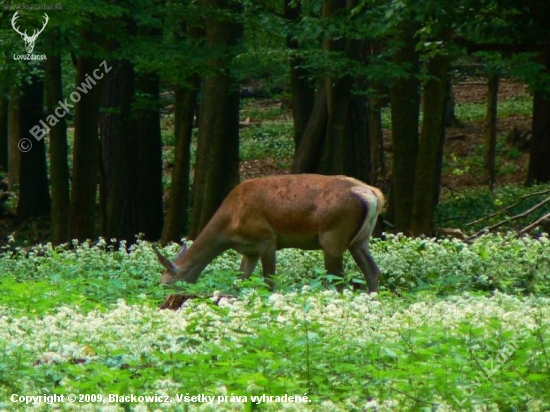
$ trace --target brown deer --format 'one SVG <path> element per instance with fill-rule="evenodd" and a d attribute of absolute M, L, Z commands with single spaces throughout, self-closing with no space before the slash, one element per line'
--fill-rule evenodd
<path fill-rule="evenodd" d="M 324 253 L 324 264 L 328 274 L 343 276 L 343 254 L 348 249 L 365 276 L 370 292 L 377 292 L 380 270 L 372 258 L 369 248 L 369 241 L 379 214 L 384 209 L 384 197 L 380 190 L 350 177 L 304 174 L 275 176 L 244 181 L 233 189 L 189 249 L 184 244 L 173 263 L 154 248 L 160 262 L 166 269 L 160 283 L 167 285 L 179 281 L 195 283 L 203 270 L 216 256 L 231 248 L 244 255 L 240 266 L 244 278 L 249 278 L 260 258 L 265 280 L 272 289 L 273 284 L 269 277 L 275 273 L 276 250 L 284 248 L 322 249 Z"/>

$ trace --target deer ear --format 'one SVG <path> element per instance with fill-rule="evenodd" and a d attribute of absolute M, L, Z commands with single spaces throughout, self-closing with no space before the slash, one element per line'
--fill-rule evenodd
<path fill-rule="evenodd" d="M 185 241 L 184 240 L 181 248 L 174 260 L 178 260 L 182 257 L 184 256 L 187 251 L 188 250 L 187 245 Z"/>
<path fill-rule="evenodd" d="M 156 245 L 152 245 L 152 247 L 159 261 L 167 270 L 171 272 L 175 272 L 177 268 L 176 265 L 163 255 L 158 249 Z"/>

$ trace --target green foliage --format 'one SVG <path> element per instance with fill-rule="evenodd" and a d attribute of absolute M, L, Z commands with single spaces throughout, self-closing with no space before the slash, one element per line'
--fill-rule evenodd
<path fill-rule="evenodd" d="M 500 101 L 498 103 L 498 116 L 504 118 L 512 116 L 528 116 L 532 114 L 533 106 L 532 96 L 526 95 L 520 95 L 512 99 Z M 481 121 L 485 119 L 487 111 L 487 107 L 486 103 L 480 103 L 471 102 L 457 105 L 455 111 L 458 118 L 462 121 Z"/>
<path fill-rule="evenodd" d="M 258 127 L 254 126 L 241 131 L 241 135 L 240 154 L 241 160 L 264 159 L 268 159 L 287 160 L 291 159 L 294 153 L 294 143 L 292 139 L 292 124 L 286 123 L 271 123 L 269 124 L 264 124 Z"/>
<path fill-rule="evenodd" d="M 103 397 L 82 402 L 95 410 L 108 404 L 115 410 L 159 407 L 168 410 L 185 410 L 192 405 L 176 399 L 179 394 L 215 396 L 212 405 L 202 404 L 202 410 L 282 410 L 282 403 L 252 400 L 250 396 L 308 396 L 305 402 L 284 404 L 287 410 L 343 411 L 368 409 L 413 411 L 431 406 L 458 411 L 458 401 L 469 407 L 541 410 L 550 400 L 546 389 L 549 366 L 542 353 L 548 353 L 550 310 L 548 298 L 513 296 L 528 291 L 548 294 L 550 241 L 546 238 L 512 240 L 490 235 L 468 245 L 459 242 L 389 236 L 386 240 L 373 240 L 372 251 L 384 274 L 380 295 L 334 291 L 321 267 L 320 254 L 288 249 L 278 253 L 277 293 L 270 293 L 255 274 L 249 281 L 235 281 L 239 255 L 229 251 L 210 264 L 197 285 L 185 285 L 185 293 L 206 293 L 205 298 L 187 301 L 180 311 L 161 311 L 156 308 L 165 293 L 158 284 L 160 267 L 149 245 L 141 240 L 128 251 L 109 248 L 105 242 L 54 248 L 48 245 L 25 250 L 9 246 L 0 262 L 0 407 L 24 411 L 28 406 L 10 401 L 11 394 L 99 394 Z M 107 395 L 170 395 L 172 403 L 114 400 Z M 464 289 L 493 290 L 498 287 L 508 293 L 460 293 Z M 352 278 L 359 275 L 348 259 L 345 266 Z M 228 296 L 215 305 L 209 295 L 217 299 L 221 291 Z M 170 257 L 177 252 L 177 244 L 164 249 Z M 386 292 L 399 289 L 401 297 Z M 451 294 L 439 299 L 434 292 Z M 60 410 L 72 409 L 67 402 Z"/>

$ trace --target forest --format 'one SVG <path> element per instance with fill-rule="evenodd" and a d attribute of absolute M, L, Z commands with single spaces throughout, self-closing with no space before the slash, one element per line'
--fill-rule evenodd
<path fill-rule="evenodd" d="M 0 367 L 0 409 L 234 411 L 543 411 L 548 410 L 550 379 L 550 79 L 550 3 L 531 0 L 345 0 L 101 0 L 58 3 L 0 0 Z M 178 282 L 173 289 L 161 286 L 162 255 L 174 258 L 185 241 L 192 246 L 233 188 L 251 178 L 300 174 L 345 175 L 380 189 L 388 201 L 370 240 L 370 252 L 382 272 L 377 293 L 368 293 L 356 256 L 344 255 L 343 274 L 333 275 L 322 252 L 287 248 L 277 253 L 276 273 L 266 285 L 259 267 L 243 280 L 239 253 L 231 249 L 212 259 L 196 283 Z M 204 241 L 207 256 L 216 247 Z"/>

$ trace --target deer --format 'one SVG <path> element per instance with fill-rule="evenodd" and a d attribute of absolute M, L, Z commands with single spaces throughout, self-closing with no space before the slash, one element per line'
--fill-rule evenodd
<path fill-rule="evenodd" d="M 348 249 L 364 276 L 370 293 L 377 292 L 379 279 L 381 273 L 370 252 L 369 241 L 379 215 L 384 210 L 385 200 L 381 190 L 348 176 L 330 176 L 310 174 L 272 176 L 247 180 L 239 184 L 232 190 L 189 248 L 184 242 L 174 261 L 170 261 L 153 245 L 153 249 L 161 265 L 166 269 L 161 278 L 161 284 L 167 286 L 179 281 L 195 284 L 203 270 L 213 259 L 229 249 L 233 249 L 243 255 L 240 267 L 243 279 L 248 279 L 261 259 L 264 281 L 274 291 L 273 276 L 275 272 L 277 250 L 287 248 L 297 248 L 305 250 L 322 250 L 324 255 L 324 266 L 328 274 L 343 277 L 343 255 Z"/>
<path fill-rule="evenodd" d="M 32 53 L 37 39 L 39 35 L 45 28 L 48 23 L 49 19 L 48 15 L 44 12 L 44 22 L 42 28 L 39 30 L 33 30 L 33 34 L 31 36 L 27 35 L 27 31 L 21 32 L 17 26 L 16 28 L 16 20 L 19 18 L 18 11 L 16 11 L 11 20 L 12 26 L 15 31 L 20 34 L 24 41 L 26 45 L 26 50 L 28 53 Z"/>

